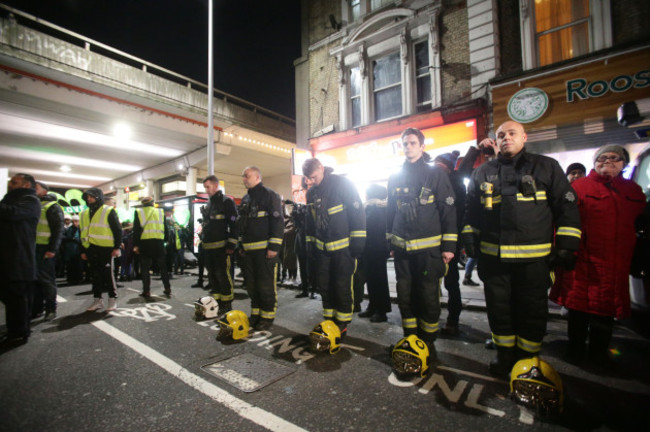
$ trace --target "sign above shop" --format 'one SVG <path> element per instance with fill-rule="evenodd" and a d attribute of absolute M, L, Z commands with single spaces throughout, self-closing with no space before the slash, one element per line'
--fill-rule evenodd
<path fill-rule="evenodd" d="M 581 78 L 571 79 L 566 82 L 566 99 L 569 103 L 579 99 L 582 100 L 599 97 L 604 95 L 609 91 L 618 93 L 627 91 L 633 88 L 642 88 L 650 86 L 650 70 L 642 70 L 632 75 L 619 75 L 610 80 L 597 80 L 590 83 L 587 79 Z"/>
<path fill-rule="evenodd" d="M 549 104 L 549 100 L 547 95 L 543 90 L 533 87 L 525 88 L 519 91 L 512 96 L 508 104 L 508 113 L 512 119 L 521 123 L 530 123 L 540 118 L 546 111 Z"/>

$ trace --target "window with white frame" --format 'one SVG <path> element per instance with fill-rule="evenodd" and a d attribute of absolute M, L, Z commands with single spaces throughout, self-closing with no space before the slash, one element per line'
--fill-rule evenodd
<path fill-rule="evenodd" d="M 349 11 L 350 22 L 355 22 L 364 15 L 368 13 L 382 8 L 390 4 L 395 4 L 394 0 L 341 0 L 346 3 Z"/>
<path fill-rule="evenodd" d="M 351 22 L 357 21 L 360 18 L 361 14 L 361 0 L 349 0 L 349 4 L 350 12 Z"/>
<path fill-rule="evenodd" d="M 400 55 L 398 51 L 372 61 L 373 86 L 374 112 L 375 121 L 379 121 L 398 116 L 402 114 L 402 87 L 401 66 Z"/>
<path fill-rule="evenodd" d="M 417 96 L 416 103 L 416 108 L 417 112 L 427 111 L 431 109 L 431 85 L 430 60 L 428 42 L 427 40 L 414 44 L 415 69 L 416 79 L 416 92 Z"/>
<path fill-rule="evenodd" d="M 351 105 L 350 109 L 351 119 L 351 127 L 357 127 L 361 125 L 361 78 L 360 71 L 359 67 L 355 67 L 350 69 L 349 73 L 350 75 L 350 99 Z"/>
<path fill-rule="evenodd" d="M 585 54 L 612 46 L 613 42 L 611 22 L 610 0 L 520 0 L 522 24 L 522 49 L 523 65 L 525 70 L 543 66 L 574 58 Z"/>

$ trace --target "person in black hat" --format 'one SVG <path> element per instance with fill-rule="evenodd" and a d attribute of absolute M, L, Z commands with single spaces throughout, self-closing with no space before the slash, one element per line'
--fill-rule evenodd
<path fill-rule="evenodd" d="M 586 176 L 586 167 L 580 163 L 576 162 L 569 165 L 566 170 L 566 175 L 569 183 L 573 183 L 574 181 Z"/>

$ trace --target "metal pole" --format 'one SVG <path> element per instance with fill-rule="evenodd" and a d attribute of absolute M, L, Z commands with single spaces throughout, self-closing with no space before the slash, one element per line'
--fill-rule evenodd
<path fill-rule="evenodd" d="M 209 19 L 208 44 L 208 132 L 207 143 L 208 175 L 214 175 L 214 138 L 213 99 L 214 101 L 213 92 L 214 83 L 213 80 L 213 0 L 209 0 L 209 11 L 208 15 Z"/>

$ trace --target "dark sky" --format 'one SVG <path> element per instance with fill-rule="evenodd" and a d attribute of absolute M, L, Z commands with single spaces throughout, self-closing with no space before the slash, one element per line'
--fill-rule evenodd
<path fill-rule="evenodd" d="M 207 84 L 207 70 L 208 0 L 0 0 L 3 3 L 168 69 Z M 293 61 L 300 56 L 300 0 L 214 0 L 214 84 L 216 88 L 295 119 L 295 97 Z"/>

